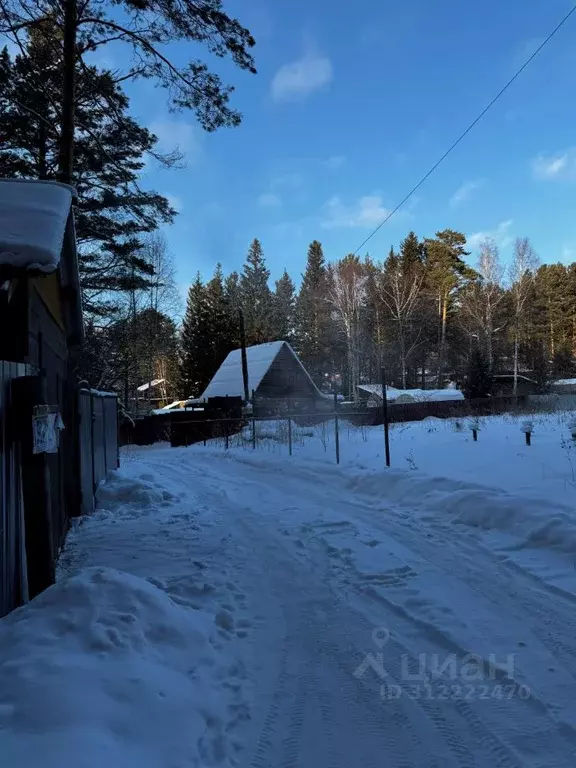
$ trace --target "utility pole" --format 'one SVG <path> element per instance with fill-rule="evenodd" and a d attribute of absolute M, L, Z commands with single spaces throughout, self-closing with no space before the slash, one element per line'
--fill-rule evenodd
<path fill-rule="evenodd" d="M 389 431 L 388 410 L 387 395 L 387 391 L 385 369 L 383 366 L 381 370 L 382 398 L 383 420 L 385 444 L 385 454 L 386 466 L 389 467 L 391 463 L 390 458 Z"/>
<path fill-rule="evenodd" d="M 242 371 L 244 391 L 244 398 L 245 402 L 249 402 L 249 388 L 248 369 L 246 347 L 244 316 L 241 309 L 239 313 L 240 341 L 241 345 L 241 351 Z"/>

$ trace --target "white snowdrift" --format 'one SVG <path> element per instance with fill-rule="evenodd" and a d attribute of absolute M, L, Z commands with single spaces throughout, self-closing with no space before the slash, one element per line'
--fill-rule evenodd
<path fill-rule="evenodd" d="M 348 486 L 351 490 L 372 495 L 419 510 L 434 516 L 442 515 L 452 522 L 486 530 L 494 530 L 515 534 L 519 539 L 519 546 L 536 547 L 545 547 L 562 552 L 573 552 L 576 548 L 576 517 L 569 507 L 549 503 L 543 499 L 532 499 L 517 497 L 498 489 L 442 478 L 430 477 L 419 473 L 393 470 L 385 473 L 360 474 L 348 477 Z"/>
<path fill-rule="evenodd" d="M 212 678 L 217 654 L 210 642 L 211 617 L 206 613 L 184 609 L 148 581 L 112 569 L 97 567 L 87 569 L 56 585 L 0 622 L 0 762 L 8 767 L 41 765 L 45 768 L 180 768 L 210 764 L 219 759 L 222 737 L 220 730 L 222 699 Z"/>

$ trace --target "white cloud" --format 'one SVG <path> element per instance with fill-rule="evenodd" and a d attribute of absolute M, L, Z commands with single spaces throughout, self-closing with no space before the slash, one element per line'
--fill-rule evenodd
<path fill-rule="evenodd" d="M 557 153 L 553 155 L 539 155 L 533 162 L 533 170 L 536 178 L 548 180 L 553 179 L 576 179 L 576 149 L 572 148 L 562 153 Z"/>
<path fill-rule="evenodd" d="M 159 119 L 154 121 L 149 125 L 149 129 L 158 139 L 157 148 L 162 152 L 170 152 L 176 149 L 185 154 L 187 162 L 195 162 L 201 157 L 202 151 L 198 132 L 194 125 L 188 122 L 168 119 Z"/>
<path fill-rule="evenodd" d="M 356 202 L 348 206 L 343 203 L 340 197 L 334 196 L 324 205 L 322 226 L 326 228 L 347 227 L 357 227 L 370 228 L 378 225 L 389 215 L 390 210 L 384 207 L 382 197 L 378 195 L 363 196 Z"/>
<path fill-rule="evenodd" d="M 261 195 L 258 199 L 258 204 L 262 207 L 278 207 L 282 205 L 282 201 L 280 197 L 273 193 L 266 193 Z"/>
<path fill-rule="evenodd" d="M 346 158 L 341 155 L 336 156 L 332 156 L 323 161 L 322 160 L 322 165 L 326 168 L 330 170 L 337 170 L 341 168 L 345 164 Z"/>
<path fill-rule="evenodd" d="M 495 241 L 500 248 L 505 248 L 512 243 L 513 238 L 510 234 L 510 229 L 513 224 L 513 220 L 506 220 L 499 223 L 495 229 L 487 231 L 479 231 L 467 237 L 467 244 L 471 250 L 476 250 L 485 239 L 489 238 Z"/>
<path fill-rule="evenodd" d="M 274 100 L 280 102 L 302 100 L 312 93 L 322 88 L 330 83 L 333 77 L 333 71 L 332 64 L 329 58 L 318 53 L 311 49 L 304 53 L 300 59 L 282 66 L 276 73 L 272 81 L 271 90 Z"/>
<path fill-rule="evenodd" d="M 483 185 L 484 181 L 480 179 L 478 180 L 473 180 L 465 182 L 457 189 L 450 199 L 449 204 L 451 208 L 455 208 L 469 199 L 474 192 Z"/>

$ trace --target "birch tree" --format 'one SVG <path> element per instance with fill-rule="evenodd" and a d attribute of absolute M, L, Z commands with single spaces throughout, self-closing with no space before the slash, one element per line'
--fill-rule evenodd
<path fill-rule="evenodd" d="M 409 359 L 419 345 L 421 333 L 420 329 L 414 332 L 413 321 L 422 298 L 422 286 L 424 278 L 424 269 L 421 260 L 408 258 L 402 252 L 399 256 L 392 248 L 384 266 L 380 281 L 380 296 L 391 317 L 397 341 L 400 360 L 400 370 L 403 389 L 407 389 L 407 367 Z"/>
<path fill-rule="evenodd" d="M 494 337 L 503 330 L 505 320 L 499 311 L 505 299 L 505 294 L 502 285 L 504 271 L 501 264 L 498 246 L 492 239 L 486 238 L 479 246 L 480 253 L 477 264 L 477 271 L 478 277 L 468 285 L 462 296 L 461 305 L 461 312 L 464 326 L 468 325 L 468 332 L 477 335 L 483 346 L 489 370 L 494 371 Z"/>
<path fill-rule="evenodd" d="M 365 304 L 367 288 L 367 276 L 364 266 L 358 257 L 353 255 L 349 255 L 329 267 L 327 286 L 327 301 L 333 309 L 336 321 L 345 338 L 349 384 L 352 396 L 357 398 L 357 386 L 360 382 L 360 359 L 362 344 L 362 314 Z"/>
<path fill-rule="evenodd" d="M 528 238 L 524 237 L 515 241 L 513 260 L 509 269 L 510 291 L 513 303 L 513 314 L 512 325 L 514 350 L 513 355 L 513 373 L 514 377 L 513 394 L 517 394 L 519 359 L 519 341 L 526 320 L 528 299 L 534 284 L 534 276 L 539 265 L 539 260 Z"/>

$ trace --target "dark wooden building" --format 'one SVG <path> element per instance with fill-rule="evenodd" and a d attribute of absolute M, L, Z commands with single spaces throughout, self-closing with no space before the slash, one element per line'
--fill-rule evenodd
<path fill-rule="evenodd" d="M 65 535 L 69 519 L 80 512 L 77 387 L 70 361 L 70 350 L 82 341 L 83 328 L 72 205 L 75 193 L 72 188 L 52 182 L 0 180 L 0 616 L 25 600 L 36 595 L 53 581 L 56 557 Z"/>
<path fill-rule="evenodd" d="M 321 392 L 313 381 L 290 344 L 285 341 L 275 341 L 246 348 L 248 383 L 248 392 L 262 408 L 266 405 L 271 410 L 281 411 L 289 409 L 297 411 L 315 410 L 331 410 L 333 397 Z M 204 401 L 211 398 L 236 397 L 244 398 L 244 385 L 242 367 L 241 349 L 230 352 L 208 385 L 200 399 Z"/>

